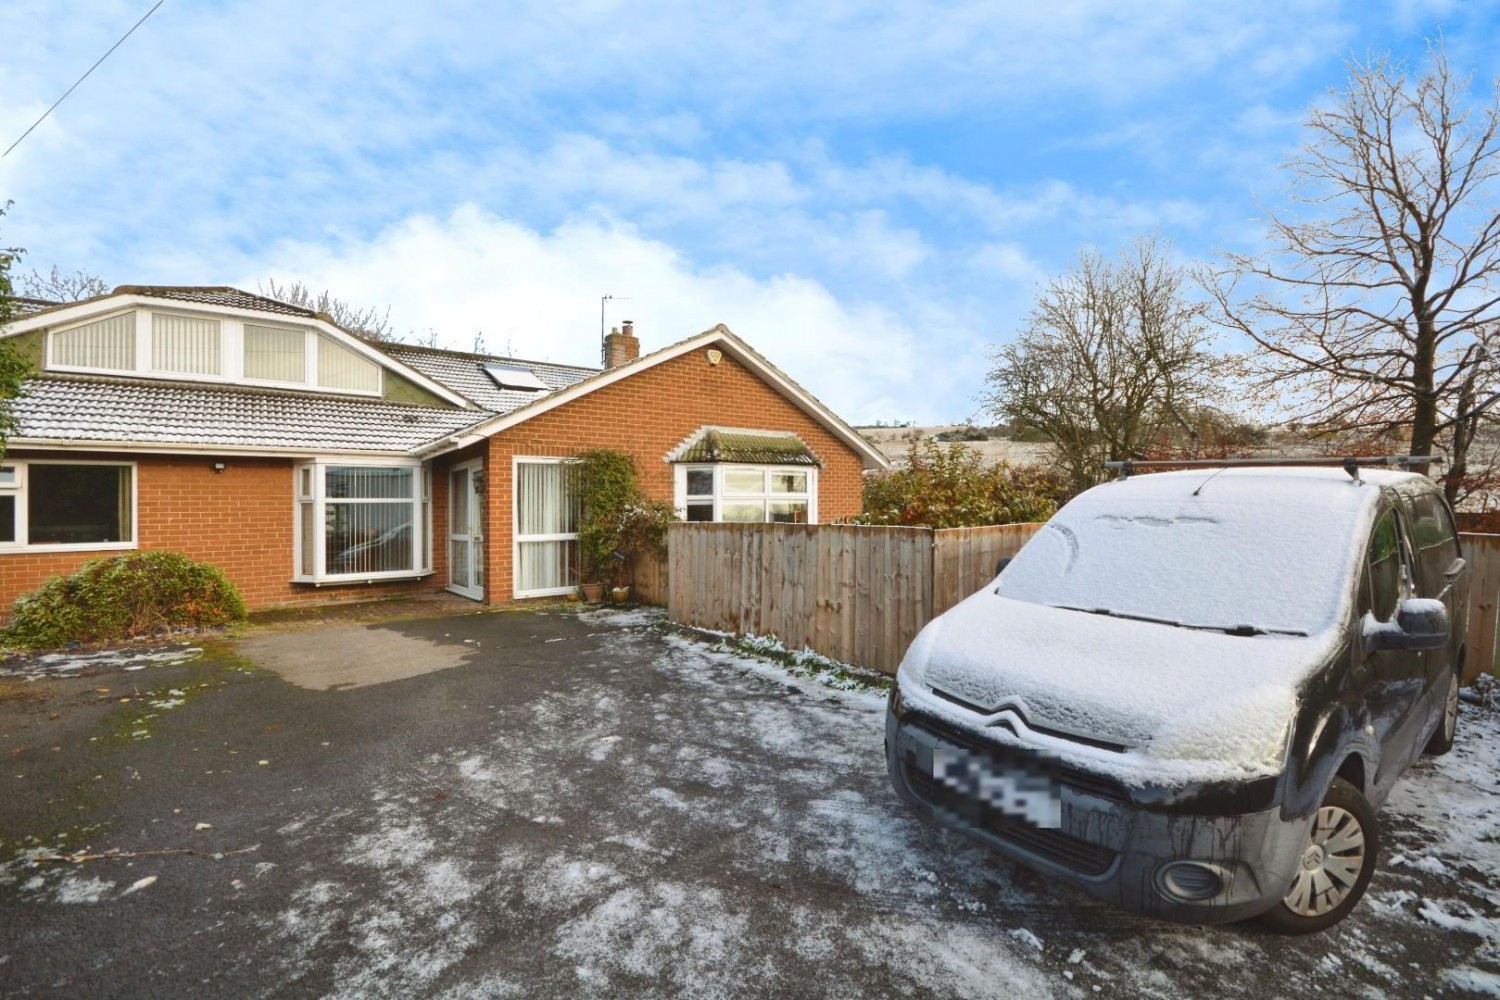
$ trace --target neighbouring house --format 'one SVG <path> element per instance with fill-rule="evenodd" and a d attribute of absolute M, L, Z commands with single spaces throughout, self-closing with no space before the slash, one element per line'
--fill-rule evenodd
<path fill-rule="evenodd" d="M 578 584 L 576 512 L 564 470 L 569 459 L 588 449 L 611 448 L 633 455 L 648 494 L 673 503 L 686 520 L 816 523 L 859 512 L 863 471 L 887 463 L 856 431 L 722 325 L 642 357 L 630 323 L 605 337 L 603 369 L 569 366 L 362 340 L 312 311 L 231 288 L 121 286 L 106 295 L 67 305 L 25 301 L 0 337 L 27 356 L 39 370 L 13 408 L 19 424 L 0 467 L 0 615 L 20 595 L 96 556 L 131 549 L 173 549 L 222 568 L 253 607 L 441 588 L 487 603 L 564 594 Z"/>

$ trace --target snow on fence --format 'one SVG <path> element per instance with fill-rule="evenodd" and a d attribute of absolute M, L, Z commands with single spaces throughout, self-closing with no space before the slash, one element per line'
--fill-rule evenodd
<path fill-rule="evenodd" d="M 808 648 L 835 659 L 893 674 L 911 640 L 925 623 L 992 580 L 998 559 L 1014 555 L 1042 525 L 1024 524 L 943 530 L 869 526 L 695 523 L 671 526 L 665 564 L 641 559 L 634 570 L 638 598 L 667 604 L 670 619 L 685 625 L 734 633 L 776 637 L 789 649 Z M 1497 594 L 1500 590 L 1500 535 L 1463 535 L 1464 553 L 1471 565 L 1467 676 L 1496 671 Z"/>

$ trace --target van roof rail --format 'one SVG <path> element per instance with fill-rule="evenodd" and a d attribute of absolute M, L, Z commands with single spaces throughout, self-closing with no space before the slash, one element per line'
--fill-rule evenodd
<path fill-rule="evenodd" d="M 1311 456 L 1222 459 L 1132 460 L 1105 461 L 1104 468 L 1119 473 L 1119 479 L 1129 478 L 1134 472 L 1172 468 L 1205 468 L 1339 465 L 1358 483 L 1360 467 L 1396 467 L 1406 469 L 1413 465 L 1440 461 L 1440 456 L 1389 455 L 1385 456 Z"/>

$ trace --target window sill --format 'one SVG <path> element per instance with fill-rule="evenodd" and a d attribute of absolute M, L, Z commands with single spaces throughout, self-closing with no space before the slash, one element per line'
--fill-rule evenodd
<path fill-rule="evenodd" d="M 433 569 L 419 571 L 401 571 L 385 573 L 326 576 L 320 578 L 298 577 L 291 581 L 294 585 L 315 587 L 359 585 L 423 579 L 434 575 Z"/>
<path fill-rule="evenodd" d="M 564 596 L 579 591 L 578 584 L 559 588 L 551 588 L 523 591 L 516 591 L 512 597 L 517 600 L 544 597 Z"/>
<path fill-rule="evenodd" d="M 136 542 L 100 542 L 98 543 L 59 543 L 25 544 L 0 543 L 0 554 L 24 554 L 47 553 L 84 552 L 129 551 L 139 548 Z"/>

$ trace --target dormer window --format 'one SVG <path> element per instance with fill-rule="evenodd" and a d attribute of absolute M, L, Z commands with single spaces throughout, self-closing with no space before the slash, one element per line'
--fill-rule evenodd
<path fill-rule="evenodd" d="M 247 382 L 377 396 L 383 391 L 383 367 L 358 351 L 317 330 L 170 312 L 135 310 L 50 332 L 46 367 L 51 370 L 112 374 L 156 375 L 177 380 Z"/>
<path fill-rule="evenodd" d="M 246 324 L 244 328 L 244 375 L 249 379 L 301 384 L 306 383 L 306 336 L 303 330 L 275 328 Z"/>
<path fill-rule="evenodd" d="M 52 337 L 52 361 L 54 365 L 74 368 L 113 371 L 134 371 L 136 367 L 136 325 L 134 312 L 129 312 L 54 333 Z"/>
<path fill-rule="evenodd" d="M 221 324 L 216 320 L 159 313 L 152 313 L 151 368 L 153 372 L 166 373 L 208 375 L 222 375 Z"/>
<path fill-rule="evenodd" d="M 379 366 L 344 346 L 326 337 L 319 336 L 318 341 L 318 384 L 324 388 L 371 393 L 379 393 L 381 388 L 381 375 Z"/>

